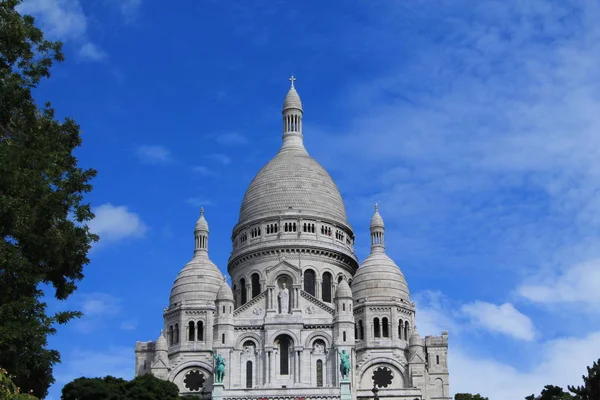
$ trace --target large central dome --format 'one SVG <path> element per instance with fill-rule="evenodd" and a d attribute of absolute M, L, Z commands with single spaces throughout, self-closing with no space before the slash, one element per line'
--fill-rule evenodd
<path fill-rule="evenodd" d="M 317 216 L 328 217 L 339 222 L 346 224 L 347 220 L 345 208 L 340 192 L 330 176 L 321 165 L 304 151 L 282 151 L 260 170 L 251 183 L 244 197 L 241 208 L 239 220 L 240 224 L 269 215 L 278 214 L 284 211 L 291 210 Z"/>
<path fill-rule="evenodd" d="M 285 98 L 283 107 L 284 123 L 284 130 L 282 147 L 277 155 L 259 171 L 251 183 L 244 197 L 241 207 L 238 226 L 264 217 L 292 213 L 327 218 L 344 225 L 348 225 L 345 207 L 339 191 L 336 185 L 324 168 L 307 153 L 302 141 L 302 103 L 293 84 Z"/>

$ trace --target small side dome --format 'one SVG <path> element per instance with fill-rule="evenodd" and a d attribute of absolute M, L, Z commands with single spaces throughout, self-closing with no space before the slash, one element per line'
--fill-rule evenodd
<path fill-rule="evenodd" d="M 406 279 L 396 264 L 384 252 L 377 252 L 369 255 L 359 268 L 352 283 L 352 290 L 355 300 L 367 298 L 371 299 L 384 300 L 392 298 L 402 299 L 410 303 L 410 295 Z"/>
<path fill-rule="evenodd" d="M 420 336 L 417 330 L 416 325 L 411 335 L 410 336 L 409 340 L 409 344 L 411 347 L 414 346 L 424 346 L 423 340 Z"/>
<path fill-rule="evenodd" d="M 343 279 L 338 286 L 336 292 L 335 297 L 338 298 L 352 298 L 352 292 L 350 288 L 350 287 L 345 279 Z"/>
<path fill-rule="evenodd" d="M 230 287 L 227 283 L 228 282 L 223 282 L 219 289 L 217 293 L 217 301 L 229 301 L 233 302 L 234 298 L 233 293 Z"/>
<path fill-rule="evenodd" d="M 162 329 L 158 338 L 155 343 L 155 351 L 168 351 L 168 345 Z"/>

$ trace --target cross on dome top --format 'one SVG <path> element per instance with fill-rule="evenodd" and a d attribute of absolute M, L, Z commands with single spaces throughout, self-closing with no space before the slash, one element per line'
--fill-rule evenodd
<path fill-rule="evenodd" d="M 294 82 L 296 79 L 293 74 L 292 74 L 288 80 L 291 82 L 291 88 L 294 88 Z"/>

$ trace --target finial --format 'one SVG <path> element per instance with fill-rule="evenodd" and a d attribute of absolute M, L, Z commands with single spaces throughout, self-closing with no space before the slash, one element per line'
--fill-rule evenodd
<path fill-rule="evenodd" d="M 379 206 L 377 202 L 376 201 L 375 205 L 374 209 L 375 207 L 375 212 L 378 212 Z"/>
<path fill-rule="evenodd" d="M 202 206 L 200 210 L 200 215 L 203 216 L 204 214 L 204 209 Z"/>
<path fill-rule="evenodd" d="M 290 83 L 291 81 L 291 88 L 294 88 L 294 82 L 296 79 L 293 74 L 292 74 L 290 78 L 289 79 Z"/>

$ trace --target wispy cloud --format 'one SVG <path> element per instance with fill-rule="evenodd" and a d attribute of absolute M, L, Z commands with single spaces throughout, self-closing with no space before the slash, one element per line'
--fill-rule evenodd
<path fill-rule="evenodd" d="M 106 58 L 107 56 L 106 52 L 98 48 L 94 43 L 88 42 L 81 47 L 79 53 L 82 58 L 88 59 L 92 61 L 99 61 Z"/>
<path fill-rule="evenodd" d="M 209 176 L 215 176 L 218 174 L 211 169 L 205 166 L 197 165 L 199 166 L 196 166 L 192 167 L 192 171 L 198 174 L 199 175 L 208 177 Z"/>
<path fill-rule="evenodd" d="M 218 153 L 214 153 L 216 154 L 211 154 L 205 157 L 207 157 L 207 158 L 223 165 L 229 165 L 232 161 L 230 157 L 224 154 Z"/>
<path fill-rule="evenodd" d="M 142 0 L 107 0 L 111 5 L 116 6 L 119 11 L 126 22 L 130 22 L 134 21 L 137 17 L 140 11 L 142 4 Z"/>
<path fill-rule="evenodd" d="M 83 377 L 103 377 L 109 375 L 126 379 L 133 378 L 134 365 L 133 348 L 127 347 L 112 347 L 100 350 L 80 349 L 73 349 L 62 355 L 62 363 L 55 367 L 55 378 L 57 383 L 64 384 L 69 382 L 76 378 Z"/>
<path fill-rule="evenodd" d="M 122 330 L 128 331 L 132 331 L 136 329 L 138 325 L 138 321 L 136 320 L 125 320 L 127 321 L 122 321 L 119 327 Z"/>
<path fill-rule="evenodd" d="M 101 244 L 113 242 L 127 238 L 137 238 L 141 237 L 145 234 L 147 227 L 142 220 L 139 215 L 130 211 L 124 206 L 115 206 L 109 203 L 107 203 L 93 209 L 95 217 L 89 224 L 90 230 L 94 233 L 99 235 Z"/>
<path fill-rule="evenodd" d="M 243 135 L 239 133 L 235 132 L 230 132 L 232 133 L 228 133 L 220 134 L 215 136 L 215 140 L 220 144 L 226 146 L 236 146 L 243 145 L 248 143 L 248 139 Z"/>
<path fill-rule="evenodd" d="M 519 340 L 532 341 L 535 337 L 535 331 L 533 323 L 530 318 L 517 310 L 512 304 L 506 303 L 499 305 L 492 304 L 480 301 L 462 305 L 461 310 L 462 314 L 468 318 L 473 326 L 481 328 L 493 333 L 497 333 L 504 334 Z"/>
<path fill-rule="evenodd" d="M 136 150 L 136 154 L 138 158 L 141 162 L 152 164 L 164 164 L 172 162 L 173 158 L 170 150 L 163 146 L 157 145 L 141 145 Z"/>
<path fill-rule="evenodd" d="M 109 294 L 101 293 L 91 293 L 89 294 L 82 294 L 82 312 L 86 315 L 90 316 L 109 315 L 113 315 L 119 313 L 121 309 L 121 299 L 115 297 Z"/>
<path fill-rule="evenodd" d="M 600 264 L 600 260 L 590 260 L 590 261 L 574 265 L 552 275 L 546 274 L 529 279 L 518 288 L 518 293 L 522 296 L 533 302 L 553 306 L 559 305 L 563 307 L 570 305 L 577 308 L 597 312 L 600 304 Z"/>
<path fill-rule="evenodd" d="M 32 15 L 38 19 L 44 31 L 50 39 L 71 42 L 79 47 L 79 55 L 84 59 L 93 61 L 97 61 L 106 58 L 106 53 L 95 44 L 89 40 L 87 32 L 88 24 L 88 20 L 86 16 L 79 0 L 26 0 L 18 6 L 19 13 Z"/>
<path fill-rule="evenodd" d="M 195 207 L 203 207 L 213 205 L 215 204 L 210 200 L 205 198 L 193 197 L 194 198 L 189 198 L 185 200 L 185 203 Z"/>

